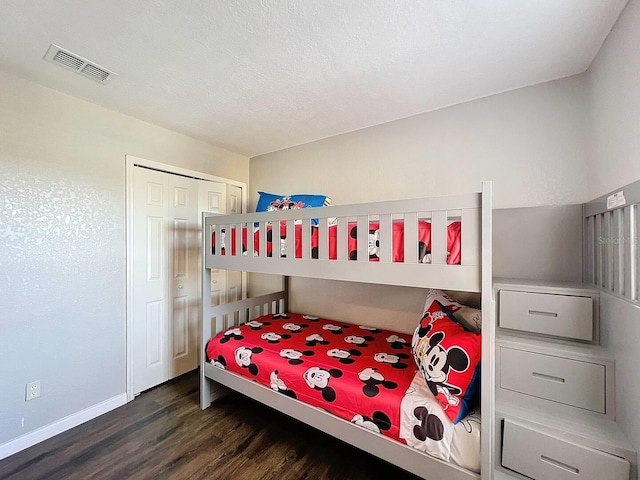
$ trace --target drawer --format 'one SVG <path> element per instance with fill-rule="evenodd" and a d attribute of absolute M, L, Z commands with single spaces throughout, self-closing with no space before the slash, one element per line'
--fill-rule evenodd
<path fill-rule="evenodd" d="M 593 301 L 591 297 L 524 292 L 507 290 L 501 290 L 499 300 L 499 323 L 501 327 L 511 329 L 567 338 L 589 341 L 593 341 Z"/>
<path fill-rule="evenodd" d="M 505 419 L 504 423 L 502 449 L 502 466 L 534 479 L 575 480 L 629 480 L 630 465 L 628 461 L 610 454 L 575 444 Z"/>
<path fill-rule="evenodd" d="M 606 414 L 606 399 L 605 390 L 606 366 L 602 364 L 576 360 L 540 353 L 500 346 L 500 387 L 506 389 L 603 414 Z"/>

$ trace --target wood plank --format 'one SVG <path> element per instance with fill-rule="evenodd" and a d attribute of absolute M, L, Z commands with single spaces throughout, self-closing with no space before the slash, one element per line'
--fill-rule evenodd
<path fill-rule="evenodd" d="M 336 233 L 336 238 L 337 244 L 336 248 L 337 252 L 336 258 L 340 261 L 344 261 L 348 260 L 348 240 L 349 236 L 348 227 L 348 219 L 344 217 L 337 218 Z"/>
<path fill-rule="evenodd" d="M 446 211 L 432 211 L 431 230 L 431 241 L 432 263 L 435 264 L 446 264 L 447 260 L 447 215 Z M 476 245 L 480 245 L 478 241 Z"/>
<path fill-rule="evenodd" d="M 482 222 L 481 221 L 481 209 L 463 209 L 461 215 L 461 243 L 462 241 L 461 262 L 464 265 L 481 265 L 481 243 L 480 239 Z"/>
<path fill-rule="evenodd" d="M 362 452 L 241 395 L 233 394 L 217 401 L 207 410 L 200 410 L 198 402 L 198 372 L 194 371 L 144 393 L 126 405 L 19 453 L 0 461 L 0 477 L 6 480 L 105 479 L 158 479 L 281 480 L 291 480 L 303 478 L 318 480 L 339 478 L 345 480 L 387 478 L 402 480 L 418 480 L 415 476 Z"/>
<path fill-rule="evenodd" d="M 392 262 L 393 256 L 393 232 L 392 215 L 379 215 L 379 253 L 380 261 L 386 263 Z"/>

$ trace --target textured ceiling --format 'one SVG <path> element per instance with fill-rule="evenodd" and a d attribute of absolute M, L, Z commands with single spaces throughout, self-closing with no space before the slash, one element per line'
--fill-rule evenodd
<path fill-rule="evenodd" d="M 143 120 L 195 137 L 250 157 L 525 86 L 585 72 L 628 0 L 219 0 L 215 1 L 139 0 L 2 0 L 0 19 L 0 69 Z M 106 87 L 42 60 L 51 42 L 120 74 Z"/>

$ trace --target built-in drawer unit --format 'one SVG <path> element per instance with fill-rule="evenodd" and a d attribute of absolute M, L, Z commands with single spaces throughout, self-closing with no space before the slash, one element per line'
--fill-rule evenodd
<path fill-rule="evenodd" d="M 499 384 L 501 388 L 579 408 L 603 414 L 606 414 L 606 368 L 605 364 L 570 359 L 549 354 L 523 350 L 504 346 L 499 346 L 500 368 Z"/>
<path fill-rule="evenodd" d="M 527 292 L 502 289 L 499 294 L 499 326 L 508 329 L 592 342 L 594 337 L 593 297 L 588 296 Z"/>
<path fill-rule="evenodd" d="M 534 479 L 575 480 L 629 480 L 630 463 L 625 459 L 594 449 L 569 442 L 543 431 L 534 429 L 505 418 L 503 427 L 502 450 L 502 466 L 518 473 Z"/>

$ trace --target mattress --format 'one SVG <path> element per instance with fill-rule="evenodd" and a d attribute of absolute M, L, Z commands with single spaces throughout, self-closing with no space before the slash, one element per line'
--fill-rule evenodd
<path fill-rule="evenodd" d="M 480 412 L 475 411 L 455 425 L 451 422 L 417 370 L 411 351 L 411 335 L 299 314 L 289 313 L 263 316 L 238 327 L 233 327 L 219 334 L 208 342 L 206 350 L 207 361 L 215 366 L 245 377 L 277 392 L 329 412 L 341 418 L 447 461 L 451 461 L 476 472 L 480 469 Z"/>
<path fill-rule="evenodd" d="M 461 223 L 457 221 L 449 224 L 447 228 L 447 264 L 459 264 L 461 256 Z M 431 223 L 427 221 L 418 221 L 418 256 L 415 262 L 424 263 L 431 263 Z M 273 256 L 274 249 L 283 257 L 287 257 L 287 223 L 281 222 L 279 228 L 279 234 L 275 239 L 275 248 L 274 243 L 273 227 L 269 226 L 266 231 L 267 239 L 267 257 Z M 392 224 L 392 262 L 404 262 L 404 222 L 395 220 Z M 379 261 L 379 234 L 380 226 L 378 222 L 369 222 L 368 249 L 369 261 Z M 357 237 L 357 223 L 348 223 L 349 236 L 348 241 L 348 258 L 356 261 L 358 252 Z M 328 231 L 329 259 L 333 260 L 337 259 L 337 230 L 336 225 L 330 225 Z M 295 258 L 302 258 L 302 224 L 295 224 Z M 318 258 L 318 240 L 319 228 L 312 224 L 311 229 L 311 258 Z M 260 231 L 256 228 L 253 233 L 254 239 L 254 255 L 260 255 Z M 247 227 L 242 229 L 242 254 L 247 255 Z M 231 231 L 231 243 L 232 255 L 236 255 L 236 228 Z M 222 230 L 221 253 L 226 254 L 226 232 Z M 212 254 L 216 251 L 215 232 L 212 237 Z"/>

